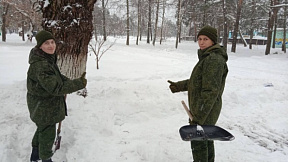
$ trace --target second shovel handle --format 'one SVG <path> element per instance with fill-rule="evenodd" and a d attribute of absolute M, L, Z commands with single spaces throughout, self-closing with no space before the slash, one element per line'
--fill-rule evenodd
<path fill-rule="evenodd" d="M 61 128 L 62 122 L 61 120 L 58 124 L 57 133 L 58 135 L 61 131 Z"/>

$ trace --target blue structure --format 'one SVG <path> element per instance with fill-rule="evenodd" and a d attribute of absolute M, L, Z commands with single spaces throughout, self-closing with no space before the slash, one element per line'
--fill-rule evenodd
<path fill-rule="evenodd" d="M 275 46 L 277 48 L 282 48 L 283 40 L 284 30 L 281 28 L 280 28 L 276 30 Z M 286 29 L 286 40 L 285 45 L 286 43 L 286 48 L 288 48 L 288 32 Z M 274 30 L 273 33 L 272 35 L 274 35 Z M 273 44 L 273 41 L 272 42 Z M 272 47 L 272 44 L 271 45 Z"/>

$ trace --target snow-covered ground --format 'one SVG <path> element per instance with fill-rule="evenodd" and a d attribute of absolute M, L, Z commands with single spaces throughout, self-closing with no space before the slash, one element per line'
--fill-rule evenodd
<path fill-rule="evenodd" d="M 84 98 L 75 94 L 70 94 L 67 99 L 69 116 L 63 121 L 61 147 L 52 158 L 57 162 L 179 162 L 192 161 L 191 151 L 189 142 L 182 141 L 178 132 L 180 127 L 187 124 L 188 118 L 181 104 L 181 100 L 187 101 L 187 93 L 172 94 L 169 90 L 167 80 L 177 81 L 189 78 L 192 70 L 198 59 L 196 53 L 198 46 L 193 42 L 182 42 L 175 50 L 175 40 L 169 40 L 160 45 L 158 41 L 156 46 L 147 44 L 143 40 L 138 47 L 132 37 L 129 46 L 125 46 L 125 39 L 118 38 L 117 42 L 110 50 L 105 53 L 100 61 L 100 70 L 96 70 L 95 56 L 92 54 L 88 56 L 87 68 L 88 90 L 88 97 Z M 288 152 L 288 56 L 279 49 L 272 49 L 272 53 L 278 52 L 278 54 L 264 55 L 265 46 L 255 46 L 250 50 L 238 44 L 236 53 L 229 52 L 229 72 L 223 98 L 223 107 L 217 125 L 226 129 L 235 136 L 235 140 L 229 142 L 215 141 L 216 155 L 216 162 L 287 162 Z M 0 42 L 0 70 L 1 74 L 0 83 L 0 162 L 21 162 L 29 160 L 31 148 L 31 140 L 36 127 L 30 119 L 26 102 L 26 74 L 28 67 L 28 53 L 35 43 L 22 42 L 20 37 L 15 34 L 7 35 L 7 43 Z"/>

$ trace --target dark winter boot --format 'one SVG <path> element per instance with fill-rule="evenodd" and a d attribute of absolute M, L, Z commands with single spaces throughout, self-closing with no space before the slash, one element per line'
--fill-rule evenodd
<path fill-rule="evenodd" d="M 33 146 L 31 155 L 30 160 L 32 162 L 38 162 L 36 161 L 40 160 L 39 155 L 38 147 L 34 147 Z"/>
<path fill-rule="evenodd" d="M 50 158 L 46 160 L 42 160 L 42 162 L 53 162 L 51 158 Z"/>

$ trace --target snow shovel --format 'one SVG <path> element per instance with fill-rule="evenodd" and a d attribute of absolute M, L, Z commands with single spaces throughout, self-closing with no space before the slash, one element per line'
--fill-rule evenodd
<path fill-rule="evenodd" d="M 62 122 L 60 122 L 58 123 L 57 134 L 56 139 L 54 143 L 53 153 L 54 151 L 54 153 L 59 149 L 60 149 L 61 135 L 60 136 L 61 130 L 61 126 Z"/>
<path fill-rule="evenodd" d="M 54 153 L 59 149 L 60 149 L 61 136 L 60 132 L 61 134 L 61 126 L 62 122 L 61 120 L 58 124 L 57 132 L 56 139 L 54 143 L 54 145 L 52 149 Z M 64 98 L 66 102 L 67 95 L 64 95 Z"/>
<path fill-rule="evenodd" d="M 195 141 L 212 140 L 227 141 L 231 141 L 235 139 L 235 137 L 223 128 L 213 125 L 185 125 L 187 126 L 182 126 L 179 130 L 180 135 L 183 141 Z M 181 101 L 181 102 L 189 117 L 191 121 L 193 121 L 193 117 L 187 106 L 184 101 Z"/>

